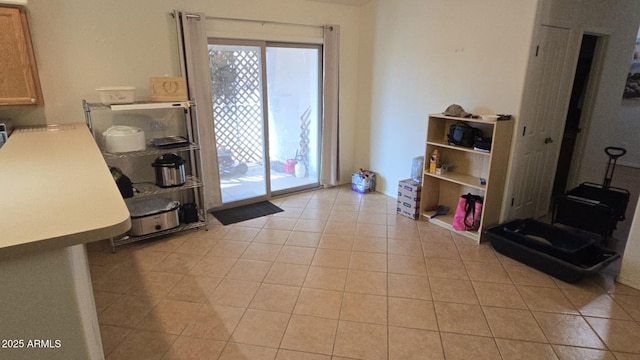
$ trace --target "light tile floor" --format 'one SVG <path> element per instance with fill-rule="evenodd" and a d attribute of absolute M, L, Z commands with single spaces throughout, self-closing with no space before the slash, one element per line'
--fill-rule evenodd
<path fill-rule="evenodd" d="M 285 212 L 228 226 L 212 223 L 208 231 L 199 230 L 120 247 L 114 255 L 105 241 L 87 246 L 104 349 L 108 360 L 145 359 L 517 359 L 640 359 L 640 292 L 614 282 L 615 268 L 575 284 L 566 284 L 494 252 L 488 243 L 480 245 L 423 221 L 414 221 L 395 214 L 396 200 L 378 193 L 358 194 L 345 187 L 308 192 L 274 200 Z"/>

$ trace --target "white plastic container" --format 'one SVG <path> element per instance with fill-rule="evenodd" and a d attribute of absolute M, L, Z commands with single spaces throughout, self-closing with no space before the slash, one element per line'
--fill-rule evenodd
<path fill-rule="evenodd" d="M 134 99 L 135 87 L 127 86 L 112 86 L 108 87 L 101 87 L 96 89 L 100 95 L 101 103 L 105 105 L 120 104 L 126 104 L 133 103 Z"/>
<path fill-rule="evenodd" d="M 118 153 L 136 151 L 141 151 L 146 149 L 145 134 L 143 130 L 137 127 L 123 126 L 113 126 L 106 130 L 103 134 L 105 142 L 105 151 L 112 153 Z"/>

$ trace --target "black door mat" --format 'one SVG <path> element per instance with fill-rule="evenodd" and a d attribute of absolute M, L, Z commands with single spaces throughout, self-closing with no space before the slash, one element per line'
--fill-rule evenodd
<path fill-rule="evenodd" d="M 284 210 L 273 204 L 268 201 L 258 202 L 260 203 L 251 204 L 229 209 L 214 211 L 209 211 L 213 216 L 224 225 L 227 225 L 244 221 L 285 211 Z"/>

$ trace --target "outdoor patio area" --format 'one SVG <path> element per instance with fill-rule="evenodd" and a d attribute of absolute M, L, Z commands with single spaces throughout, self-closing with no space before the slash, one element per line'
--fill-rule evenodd
<path fill-rule="evenodd" d="M 265 195 L 265 184 L 264 169 L 262 164 L 249 164 L 248 171 L 244 174 L 230 174 L 221 177 L 220 182 L 223 202 L 227 203 Z M 313 177 L 296 177 L 294 173 L 289 173 L 281 172 L 271 169 L 271 187 L 272 191 L 277 191 L 285 189 L 293 189 L 306 186 L 317 182 Z"/>

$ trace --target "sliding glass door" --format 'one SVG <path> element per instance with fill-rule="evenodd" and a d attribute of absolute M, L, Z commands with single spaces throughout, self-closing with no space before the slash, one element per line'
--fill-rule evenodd
<path fill-rule="evenodd" d="M 270 175 L 271 190 L 275 193 L 310 185 L 317 186 L 319 181 L 319 146 L 320 92 L 320 50 L 317 46 L 305 48 L 282 45 L 266 47 L 267 66 L 267 83 L 269 118 L 269 151 L 271 168 Z"/>
<path fill-rule="evenodd" d="M 212 101 L 214 116 L 215 139 L 217 147 L 223 206 L 241 204 L 267 199 L 274 195 L 315 187 L 319 185 L 319 150 L 321 95 L 320 85 L 321 74 L 320 47 L 258 42 L 211 40 L 209 47 L 209 62 L 211 71 Z"/>
<path fill-rule="evenodd" d="M 268 193 L 266 173 L 267 169 L 265 159 L 266 152 L 264 111 L 265 107 L 263 73 L 263 48 L 259 45 L 209 44 L 209 61 L 211 72 L 212 100 L 213 106 L 214 129 L 223 204 L 254 198 L 266 197 Z"/>

